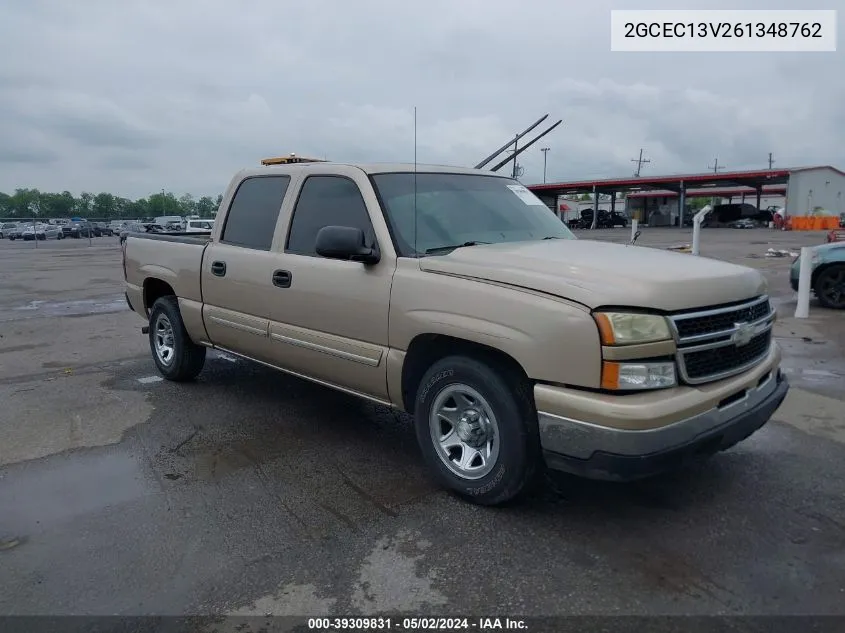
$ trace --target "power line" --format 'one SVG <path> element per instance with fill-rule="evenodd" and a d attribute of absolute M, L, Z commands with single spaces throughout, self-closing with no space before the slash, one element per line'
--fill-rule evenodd
<path fill-rule="evenodd" d="M 644 163 L 648 163 L 652 162 L 648 159 L 643 159 L 643 149 L 641 148 L 639 152 L 639 158 L 635 159 L 629 159 L 633 162 L 637 162 L 637 169 L 634 176 L 638 177 L 640 176 L 641 168 Z"/>

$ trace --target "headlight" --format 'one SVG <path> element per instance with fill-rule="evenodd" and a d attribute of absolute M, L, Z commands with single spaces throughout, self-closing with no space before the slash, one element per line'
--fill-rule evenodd
<path fill-rule="evenodd" d="M 677 382 L 674 362 L 615 362 L 603 361 L 602 367 L 601 385 L 603 389 L 616 390 L 641 390 L 667 388 L 676 386 Z"/>
<path fill-rule="evenodd" d="M 604 345 L 622 345 L 637 344 L 668 340 L 672 338 L 667 320 L 663 316 L 650 314 L 606 312 L 601 312 L 594 315 L 600 332 L 601 340 Z"/>

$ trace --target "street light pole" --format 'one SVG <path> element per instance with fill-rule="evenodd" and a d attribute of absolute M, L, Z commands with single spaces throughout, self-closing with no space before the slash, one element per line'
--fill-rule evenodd
<path fill-rule="evenodd" d="M 550 149 L 549 147 L 544 147 L 540 149 L 543 153 L 544 159 L 543 180 L 543 183 L 546 183 L 546 174 L 547 158 L 547 154 Z"/>

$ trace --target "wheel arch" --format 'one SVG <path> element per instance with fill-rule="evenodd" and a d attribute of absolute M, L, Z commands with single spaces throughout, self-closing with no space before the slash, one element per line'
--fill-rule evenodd
<path fill-rule="evenodd" d="M 151 277 L 145 279 L 143 283 L 143 299 L 145 309 L 148 315 L 153 305 L 159 298 L 166 296 L 176 296 L 174 289 L 168 282 L 158 278 Z"/>
<path fill-rule="evenodd" d="M 415 399 L 423 376 L 431 365 L 444 357 L 462 355 L 493 364 L 522 379 L 528 380 L 528 376 L 521 364 L 507 353 L 492 347 L 466 339 L 441 334 L 423 333 L 414 337 L 407 348 L 402 366 L 401 379 L 402 404 L 405 411 L 413 412 Z"/>

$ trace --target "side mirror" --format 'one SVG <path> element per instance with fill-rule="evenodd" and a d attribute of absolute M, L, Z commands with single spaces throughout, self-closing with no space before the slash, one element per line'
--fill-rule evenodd
<path fill-rule="evenodd" d="M 325 226 L 318 231 L 316 239 L 316 253 L 322 257 L 355 261 L 367 264 L 375 264 L 380 260 L 380 256 L 374 248 L 367 246 L 364 232 L 359 228 L 340 226 Z"/>

